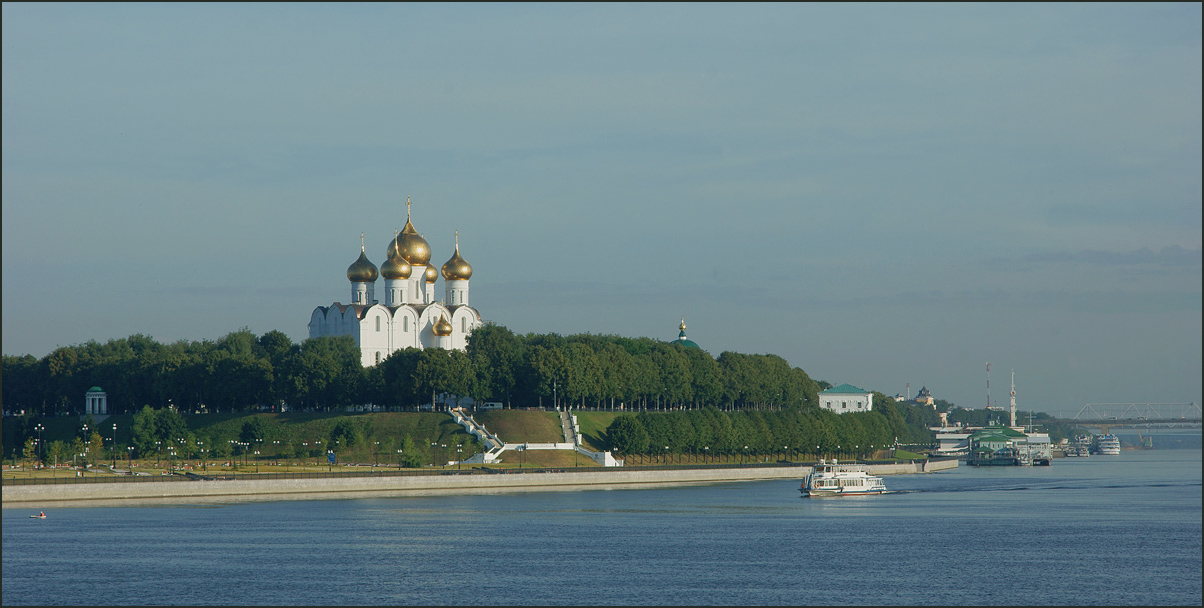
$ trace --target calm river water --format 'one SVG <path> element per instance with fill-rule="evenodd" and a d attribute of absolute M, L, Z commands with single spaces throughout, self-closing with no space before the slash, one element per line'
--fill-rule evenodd
<path fill-rule="evenodd" d="M 891 493 L 871 498 L 802 499 L 794 481 L 755 482 L 684 488 L 261 503 L 198 507 L 70 508 L 47 510 L 47 520 L 29 519 L 30 509 L 3 510 L 2 604 L 28 604 L 740 604 L 785 605 L 828 604 L 1201 604 L 1201 453 L 1197 431 L 1184 448 L 1056 460 L 1052 467 L 960 469 L 936 474 L 887 477 Z"/>

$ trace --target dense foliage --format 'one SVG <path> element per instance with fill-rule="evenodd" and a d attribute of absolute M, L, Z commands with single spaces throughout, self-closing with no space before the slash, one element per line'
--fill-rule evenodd
<path fill-rule="evenodd" d="M 454 453 L 466 458 L 480 451 L 481 445 L 444 413 L 375 413 L 355 414 L 335 413 L 287 414 L 255 413 L 183 415 L 174 409 L 145 406 L 134 414 L 113 415 L 98 423 L 92 416 L 47 418 L 24 416 L 4 419 L 4 457 L 42 458 L 47 462 L 118 463 L 128 458 L 149 459 L 164 462 L 204 459 L 326 462 L 327 451 L 334 451 L 339 461 L 388 462 L 412 467 L 430 463 Z"/>
<path fill-rule="evenodd" d="M 488 324 L 474 331 L 467 350 L 411 349 L 397 351 L 379 365 L 363 369 L 357 344 L 348 336 L 315 338 L 296 344 L 278 330 L 257 337 L 244 328 L 215 341 L 159 343 L 144 335 L 59 348 L 39 360 L 29 355 L 3 357 L 3 401 L 5 412 L 52 416 L 82 413 L 83 394 L 94 385 L 107 391 L 109 414 L 134 413 L 146 405 L 158 408 L 173 406 L 182 411 L 234 412 L 276 407 L 285 402 L 293 410 L 330 410 L 367 402 L 393 409 L 411 409 L 447 393 L 516 406 L 566 405 L 612 407 L 619 403 L 642 409 L 718 408 L 772 410 L 815 403 L 817 385 L 802 369 L 792 368 L 782 357 L 725 352 L 714 358 L 704 351 L 652 339 L 609 336 L 540 334 L 516 335 L 502 326 Z"/>
<path fill-rule="evenodd" d="M 711 407 L 695 410 L 618 415 L 607 429 L 606 435 L 610 448 L 622 454 L 708 454 L 715 455 L 748 454 L 846 454 L 867 455 L 895 444 L 930 443 L 933 435 L 925 428 L 936 421 L 935 412 L 928 406 L 893 403 L 880 394 L 875 394 L 875 408 L 870 412 L 839 415 L 816 407 L 788 408 L 776 411 L 747 410 L 728 412 Z"/>
<path fill-rule="evenodd" d="M 296 344 L 281 332 L 272 331 L 257 337 L 244 328 L 215 341 L 160 343 L 142 335 L 57 349 L 40 360 L 28 355 L 3 357 L 3 402 L 6 413 L 24 412 L 22 429 L 11 437 L 17 445 L 29 439 L 34 418 L 82 414 L 83 394 L 92 386 L 101 386 L 108 394 L 110 415 L 133 415 L 129 446 L 142 456 L 172 443 L 198 445 L 181 417 L 181 412 L 236 413 L 261 410 L 302 412 L 337 411 L 351 405 L 374 404 L 393 411 L 417 410 L 421 404 L 442 403 L 441 395 L 452 394 L 519 407 L 565 405 L 639 413 L 619 417 L 607 432 L 611 444 L 625 454 L 700 451 L 764 453 L 782 448 L 834 450 L 839 446 L 884 446 L 894 443 L 927 443 L 932 437 L 925 427 L 936 423 L 933 409 L 898 404 L 876 392 L 874 412 L 840 416 L 817 408 L 817 392 L 826 386 L 777 356 L 723 352 L 715 359 L 703 350 L 650 339 L 592 335 L 516 334 L 499 325 L 487 324 L 472 333 L 467 350 L 411 349 L 397 351 L 376 367 L 363 368 L 357 344 L 348 336 L 315 338 Z M 284 439 L 294 444 L 292 434 L 253 417 L 242 426 L 208 438 L 207 448 L 214 451 Z M 322 432 L 323 442 L 347 449 L 363 444 L 364 431 L 346 420 Z"/>

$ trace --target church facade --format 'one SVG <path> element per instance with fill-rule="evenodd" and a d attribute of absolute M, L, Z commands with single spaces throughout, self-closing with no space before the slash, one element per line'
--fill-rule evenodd
<path fill-rule="evenodd" d="M 457 233 L 454 253 L 438 271 L 432 263 L 429 244 L 414 228 L 410 218 L 411 201 L 407 200 L 407 221 L 404 229 L 389 242 L 384 263 L 378 269 L 367 257 L 362 234 L 360 256 L 348 267 L 347 276 L 351 287 L 350 304 L 336 302 L 329 306 L 318 306 L 313 310 L 308 328 L 310 337 L 346 335 L 353 336 L 361 351 L 361 363 L 365 366 L 377 365 L 395 351 L 407 348 L 436 348 L 465 350 L 470 333 L 482 324 L 481 316 L 469 303 L 469 282 L 473 268 L 460 256 Z M 441 275 L 444 281 L 444 301 L 436 301 L 436 283 Z M 376 280 L 383 277 L 383 302 L 376 298 Z"/>

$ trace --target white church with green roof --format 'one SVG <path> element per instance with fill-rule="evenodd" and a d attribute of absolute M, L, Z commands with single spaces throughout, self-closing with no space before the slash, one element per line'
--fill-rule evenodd
<path fill-rule="evenodd" d="M 871 411 L 873 406 L 873 396 L 871 392 L 846 383 L 828 389 L 818 393 L 819 406 L 839 414 Z"/>

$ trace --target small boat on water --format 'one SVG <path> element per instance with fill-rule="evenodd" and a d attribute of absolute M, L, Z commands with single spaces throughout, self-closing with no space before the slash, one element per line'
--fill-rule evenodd
<path fill-rule="evenodd" d="M 1090 435 L 1081 435 L 1076 438 L 1075 447 L 1077 451 L 1077 456 L 1082 457 L 1090 457 L 1090 449 L 1092 438 Z"/>
<path fill-rule="evenodd" d="M 810 474 L 804 479 L 800 492 L 805 496 L 814 497 L 870 495 L 884 493 L 886 488 L 881 477 L 870 476 L 861 465 L 841 465 L 834 459 L 829 463 L 821 459 Z"/>
<path fill-rule="evenodd" d="M 39 512 L 39 514 L 34 515 L 30 515 L 30 518 L 44 519 L 47 517 L 44 512 Z"/>

